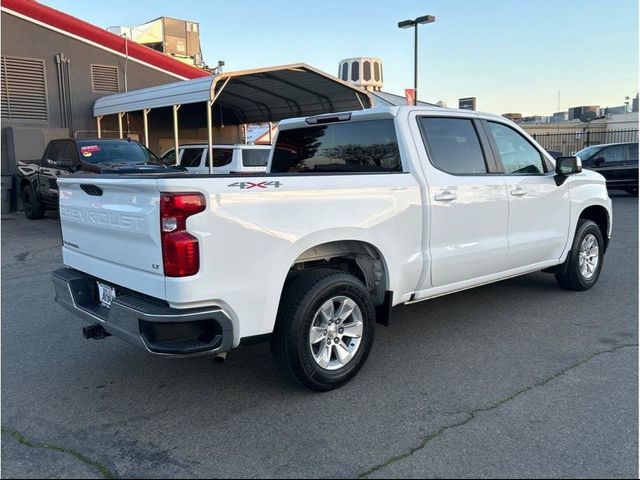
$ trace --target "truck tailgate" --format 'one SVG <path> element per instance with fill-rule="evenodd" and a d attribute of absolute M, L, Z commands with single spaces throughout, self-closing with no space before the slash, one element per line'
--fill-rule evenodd
<path fill-rule="evenodd" d="M 58 179 L 60 191 L 60 211 L 63 245 L 63 257 L 66 265 L 108 281 L 160 298 L 165 296 L 162 254 L 160 235 L 159 202 L 160 195 L 154 178 L 145 179 L 108 178 L 97 176 L 91 178 L 83 177 Z"/>

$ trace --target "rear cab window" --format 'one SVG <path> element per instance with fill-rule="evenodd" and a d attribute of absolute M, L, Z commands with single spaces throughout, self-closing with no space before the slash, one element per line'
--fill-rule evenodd
<path fill-rule="evenodd" d="M 269 159 L 270 149 L 241 149 L 242 155 L 242 163 L 244 167 L 266 167 Z"/>
<path fill-rule="evenodd" d="M 383 119 L 333 123 L 324 125 L 318 125 L 279 131 L 271 165 L 270 173 L 297 173 L 312 174 L 335 173 L 361 173 L 402 172 L 402 167 L 395 127 L 393 119 Z"/>

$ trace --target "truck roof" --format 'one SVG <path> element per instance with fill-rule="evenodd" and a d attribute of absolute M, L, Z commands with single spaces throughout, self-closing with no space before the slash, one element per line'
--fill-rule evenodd
<path fill-rule="evenodd" d="M 426 105 L 418 106 L 380 106 L 369 109 L 320 115 L 312 117 L 301 117 L 282 120 L 279 124 L 279 129 L 299 128 L 314 125 L 307 120 L 335 117 L 350 114 L 351 116 L 350 121 L 360 121 L 372 119 L 393 118 L 411 111 L 415 111 L 433 113 L 439 115 L 445 115 L 449 114 L 456 115 L 464 115 L 470 117 L 493 119 L 499 119 L 507 123 L 512 123 L 507 119 L 499 115 L 491 113 Z"/>

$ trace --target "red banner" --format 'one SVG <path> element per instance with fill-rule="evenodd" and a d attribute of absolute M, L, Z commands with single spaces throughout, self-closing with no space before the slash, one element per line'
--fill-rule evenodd
<path fill-rule="evenodd" d="M 415 106 L 416 102 L 415 89 L 405 89 L 405 95 L 408 107 L 409 106 Z"/>

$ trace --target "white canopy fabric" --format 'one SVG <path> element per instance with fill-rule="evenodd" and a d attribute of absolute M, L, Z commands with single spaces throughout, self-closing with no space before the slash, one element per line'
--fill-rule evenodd
<path fill-rule="evenodd" d="M 287 118 L 370 108 L 373 102 L 368 92 L 350 85 L 303 63 L 226 73 L 106 96 L 97 100 L 94 105 L 94 117 L 197 103 L 213 102 L 215 123 L 222 122 L 227 125 L 277 121 Z"/>

